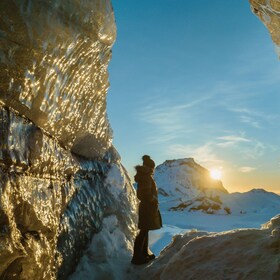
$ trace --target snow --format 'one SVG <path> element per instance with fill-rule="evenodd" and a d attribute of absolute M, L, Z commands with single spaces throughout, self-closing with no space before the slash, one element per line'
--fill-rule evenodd
<path fill-rule="evenodd" d="M 277 194 L 260 189 L 254 189 L 248 192 L 242 193 L 235 193 L 229 194 L 220 181 L 216 185 L 209 177 L 209 171 L 196 163 L 192 158 L 167 161 L 156 167 L 155 178 L 158 188 L 164 190 L 164 196 L 161 192 L 158 199 L 164 225 L 162 229 L 150 232 L 151 248 L 154 253 L 158 255 L 162 249 L 169 244 L 175 234 L 183 234 L 192 230 L 212 232 L 221 232 L 239 228 L 259 228 L 273 217 L 279 213 L 280 205 L 280 198 Z M 192 211 L 198 206 L 203 204 L 208 203 L 213 205 L 206 211 Z M 211 207 L 217 203 L 222 209 L 213 211 Z M 227 214 L 227 211 L 222 211 L 226 208 L 229 208 L 231 214 Z M 186 207 L 177 207 L 185 203 Z M 172 209 L 179 209 L 176 211 L 169 211 Z M 206 214 L 202 212 L 208 212 L 214 214 Z M 214 196 L 216 201 L 212 201 Z"/>
<path fill-rule="evenodd" d="M 249 205 L 247 208 L 242 208 L 245 213 L 244 209 L 248 211 L 246 214 L 242 214 L 234 210 L 235 213 L 229 215 L 223 214 L 207 214 L 199 212 L 177 211 L 169 211 L 165 207 L 164 202 L 160 207 L 164 226 L 159 230 L 150 232 L 151 250 L 157 255 L 159 255 L 160 251 L 171 242 L 173 236 L 177 234 L 183 234 L 194 230 L 212 232 L 221 232 L 234 229 L 249 228 L 259 228 L 273 217 L 279 213 L 280 205 L 280 198 L 278 195 L 278 202 L 272 205 L 276 207 L 264 207 L 266 211 L 260 208 L 255 212 L 250 210 L 252 206 Z"/>
<path fill-rule="evenodd" d="M 163 280 L 168 279 L 216 279 L 227 279 L 231 280 L 236 279 L 248 279 L 253 280 L 280 279 L 279 261 L 280 237 L 272 235 L 270 229 L 240 229 L 219 233 L 209 233 L 191 232 L 181 236 L 176 236 L 173 241 L 161 254 L 154 262 L 144 268 L 143 274 L 146 280 L 151 279 L 155 280 L 159 279 Z"/>
<path fill-rule="evenodd" d="M 69 280 L 82 280 L 80 279 L 97 280 L 104 279 L 119 280 L 124 279 L 126 272 L 129 268 L 130 264 L 129 260 L 133 250 L 133 244 L 129 241 L 121 230 L 119 222 L 116 216 L 114 215 L 104 218 L 102 231 L 95 235 L 92 240 L 90 245 L 86 251 L 74 273 L 69 278 Z"/>
<path fill-rule="evenodd" d="M 86 279 L 91 280 L 110 280 L 159 279 L 163 280 L 168 279 L 227 279 L 231 280 L 238 279 L 250 279 L 255 280 L 262 279 L 280 279 L 280 271 L 279 267 L 280 259 L 280 215 L 278 215 L 280 207 L 280 196 L 261 189 L 255 189 L 245 193 L 237 193 L 229 194 L 221 188 L 217 189 L 222 207 L 226 205 L 231 209 L 231 214 L 220 211 L 208 215 L 202 211 L 190 211 L 188 207 L 180 211 L 170 211 L 171 207 L 183 201 L 192 201 L 194 206 L 196 195 L 208 199 L 213 193 L 204 190 L 196 184 L 199 180 L 193 180 L 192 175 L 196 177 L 198 173 L 194 172 L 194 168 L 188 168 L 180 162 L 184 169 L 176 168 L 180 175 L 176 175 L 173 168 L 171 179 L 164 173 L 156 176 L 158 186 L 161 182 L 165 182 L 164 190 L 169 195 L 159 195 L 160 208 L 164 226 L 159 230 L 149 232 L 150 248 L 157 258 L 146 265 L 136 266 L 130 263 L 133 251 L 133 239 L 126 234 L 121 221 L 115 214 L 104 218 L 102 231 L 94 236 L 89 246 L 74 273 L 68 280 Z M 109 188 L 115 197 L 120 196 L 125 190 L 123 178 L 125 172 L 116 168 L 112 168 L 106 180 Z M 178 195 L 177 185 L 188 190 Z M 187 176 L 188 188 L 182 183 Z M 190 161 L 193 167 L 196 162 Z"/>
<path fill-rule="evenodd" d="M 133 245 L 136 233 L 136 210 L 137 202 L 134 189 L 132 187 L 126 171 L 121 165 L 112 163 L 105 179 L 105 186 L 108 190 L 108 193 L 115 199 L 111 200 L 119 203 L 111 204 L 106 213 L 107 216 L 103 218 L 102 226 L 102 230 L 94 235 L 89 245 L 74 272 L 68 279 L 71 280 L 79 280 L 83 279 L 94 280 L 122 280 L 127 278 L 125 276 L 131 267 L 130 261 L 133 250 Z M 129 203 L 130 207 L 126 207 Z"/>

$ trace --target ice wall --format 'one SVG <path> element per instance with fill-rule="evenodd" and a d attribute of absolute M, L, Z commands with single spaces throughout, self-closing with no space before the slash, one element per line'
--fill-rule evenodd
<path fill-rule="evenodd" d="M 278 55 L 280 59 L 280 5 L 280 1 L 278 0 L 249 0 L 252 10 L 260 19 L 265 25 L 268 29 L 272 38 L 272 39 L 276 46 L 276 50 L 278 54 Z"/>
<path fill-rule="evenodd" d="M 132 241 L 135 228 L 135 194 L 127 175 L 120 162 L 120 157 L 111 144 L 111 131 L 106 114 L 106 96 L 108 85 L 107 65 L 111 55 L 111 47 L 115 39 L 115 23 L 111 3 L 107 0 L 64 1 L 60 0 L 1 0 L 0 5 L 0 193 L 0 279 L 65 279 L 75 268 L 83 251 L 94 234 L 102 230 L 103 218 L 112 216 L 117 219 L 120 229 L 128 240 Z M 112 172 L 118 174 L 118 182 L 112 179 Z"/>
<path fill-rule="evenodd" d="M 49 134 L 56 138 L 61 145 L 80 155 L 91 157 L 102 156 L 111 144 L 111 131 L 106 114 L 106 93 L 109 86 L 107 68 L 111 55 L 111 48 L 116 36 L 116 31 L 113 11 L 109 0 L 85 0 L 81 1 L 45 0 L 0 0 L 0 98 L 5 104 L 31 120 Z"/>

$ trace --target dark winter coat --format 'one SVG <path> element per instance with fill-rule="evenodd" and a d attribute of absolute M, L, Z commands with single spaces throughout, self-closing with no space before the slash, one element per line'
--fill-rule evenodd
<path fill-rule="evenodd" d="M 139 213 L 138 228 L 140 229 L 153 230 L 158 229 L 162 227 L 162 221 L 158 206 L 158 197 L 156 184 L 153 178 L 153 169 L 149 167 L 145 166 L 136 166 L 136 170 L 137 172 L 134 178 L 137 185 L 137 196 L 140 201 L 139 208 Z"/>

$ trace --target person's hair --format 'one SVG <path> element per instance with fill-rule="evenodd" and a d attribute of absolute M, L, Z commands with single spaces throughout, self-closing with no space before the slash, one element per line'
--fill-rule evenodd
<path fill-rule="evenodd" d="M 155 162 L 151 159 L 149 155 L 145 155 L 142 157 L 143 163 L 143 165 L 147 166 L 153 169 L 155 168 Z"/>

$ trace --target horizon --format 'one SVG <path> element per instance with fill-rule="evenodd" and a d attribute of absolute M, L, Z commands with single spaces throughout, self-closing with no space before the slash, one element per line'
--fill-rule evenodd
<path fill-rule="evenodd" d="M 150 2 L 146 0 L 137 3 L 125 0 L 120 3 L 113 0 L 117 29 L 117 39 L 113 48 L 113 53 L 109 68 L 110 86 L 108 96 L 108 116 L 114 132 L 113 143 L 122 157 L 122 162 L 133 179 L 134 173 L 134 166 L 140 163 L 142 154 L 149 154 L 158 165 L 167 160 L 177 158 L 193 158 L 197 163 L 210 170 L 217 169 L 222 173 L 222 182 L 229 192 L 246 192 L 253 188 L 260 188 L 280 194 L 279 178 L 280 156 L 279 142 L 280 136 L 278 125 L 279 121 L 280 89 L 279 81 L 280 63 L 268 31 L 259 19 L 253 14 L 247 1 L 231 0 L 224 4 L 219 0 L 209 2 L 202 0 L 190 3 L 180 0 L 175 3 L 166 0 Z"/>

